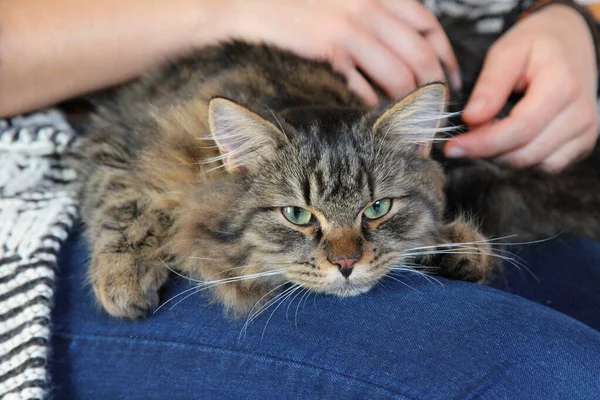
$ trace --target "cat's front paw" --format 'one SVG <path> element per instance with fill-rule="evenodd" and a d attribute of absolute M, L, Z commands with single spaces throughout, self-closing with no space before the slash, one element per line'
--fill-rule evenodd
<path fill-rule="evenodd" d="M 168 278 L 168 269 L 155 266 L 139 267 L 133 255 L 125 253 L 107 253 L 94 256 L 92 260 L 92 267 L 90 271 L 90 278 L 95 295 L 99 302 L 107 312 L 113 316 L 131 319 L 138 319 L 143 318 L 158 305 L 159 297 L 158 291 Z"/>
<path fill-rule="evenodd" d="M 492 257 L 491 258 L 492 250 L 486 239 L 475 227 L 468 223 L 460 220 L 445 226 L 444 231 L 444 238 L 447 243 L 439 248 L 440 253 L 439 260 L 439 271 L 440 275 L 450 279 L 463 280 L 481 284 L 486 282 L 490 277 L 494 268 Z"/>

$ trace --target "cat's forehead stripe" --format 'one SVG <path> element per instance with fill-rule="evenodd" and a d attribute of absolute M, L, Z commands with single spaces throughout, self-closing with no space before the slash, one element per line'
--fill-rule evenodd
<path fill-rule="evenodd" d="M 310 178 L 305 176 L 303 179 L 303 190 L 304 200 L 306 205 L 309 206 L 311 205 L 311 187 Z"/>

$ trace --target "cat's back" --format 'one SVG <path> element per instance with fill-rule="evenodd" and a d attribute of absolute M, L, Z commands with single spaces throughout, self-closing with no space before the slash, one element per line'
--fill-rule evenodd
<path fill-rule="evenodd" d="M 125 154 L 123 158 L 136 159 L 142 149 L 158 137 L 171 137 L 181 140 L 181 135 L 193 134 L 195 138 L 207 136 L 206 113 L 209 101 L 215 97 L 224 97 L 244 106 L 268 119 L 272 119 L 271 111 L 300 106 L 326 106 L 363 107 L 363 102 L 348 89 L 344 78 L 333 70 L 328 63 L 304 59 L 290 52 L 263 44 L 251 44 L 240 41 L 232 41 L 203 48 L 152 70 L 133 82 L 100 94 L 93 99 L 97 108 L 84 132 L 88 143 L 99 142 L 115 147 Z"/>
<path fill-rule="evenodd" d="M 260 113 L 266 109 L 282 109 L 297 106 L 311 105 L 362 106 L 362 101 L 348 89 L 344 77 L 335 72 L 328 63 L 305 59 L 285 50 L 264 44 L 252 44 L 241 41 L 231 41 L 197 50 L 150 71 L 137 80 L 101 96 L 96 99 L 99 111 L 96 116 L 138 123 L 151 114 L 149 111 L 157 112 L 191 101 L 208 101 L 215 97 L 227 98 Z"/>
<path fill-rule="evenodd" d="M 272 112 L 302 106 L 323 106 L 364 107 L 363 102 L 347 88 L 344 78 L 333 70 L 329 64 L 305 59 L 290 52 L 262 44 L 249 44 L 237 40 L 203 48 L 148 72 L 137 80 L 95 97 L 96 110 L 84 132 L 84 139 L 78 150 L 81 163 L 78 167 L 82 181 L 102 179 L 107 175 L 131 175 L 137 182 L 165 188 L 172 185 L 197 180 L 203 167 L 199 161 L 219 156 L 213 144 L 200 140 L 210 136 L 208 124 L 208 104 L 213 97 L 224 97 L 244 106 L 275 124 L 278 122 Z"/>

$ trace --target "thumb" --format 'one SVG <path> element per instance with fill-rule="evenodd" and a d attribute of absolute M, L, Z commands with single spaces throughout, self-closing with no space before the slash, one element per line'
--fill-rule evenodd
<path fill-rule="evenodd" d="M 501 41 L 491 47 L 487 54 L 480 74 L 466 106 L 462 117 L 467 125 L 476 126 L 490 122 L 501 110 L 512 92 L 519 86 L 523 87 L 523 80 L 526 69 L 529 50 L 529 46 L 505 38 L 505 42 Z"/>

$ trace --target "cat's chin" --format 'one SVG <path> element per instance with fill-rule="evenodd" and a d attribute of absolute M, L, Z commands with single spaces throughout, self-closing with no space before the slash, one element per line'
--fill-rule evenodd
<path fill-rule="evenodd" d="M 360 295 L 365 293 L 369 291 L 374 285 L 359 285 L 348 283 L 349 284 L 340 285 L 327 291 L 327 293 L 341 297 L 351 297 Z"/>

